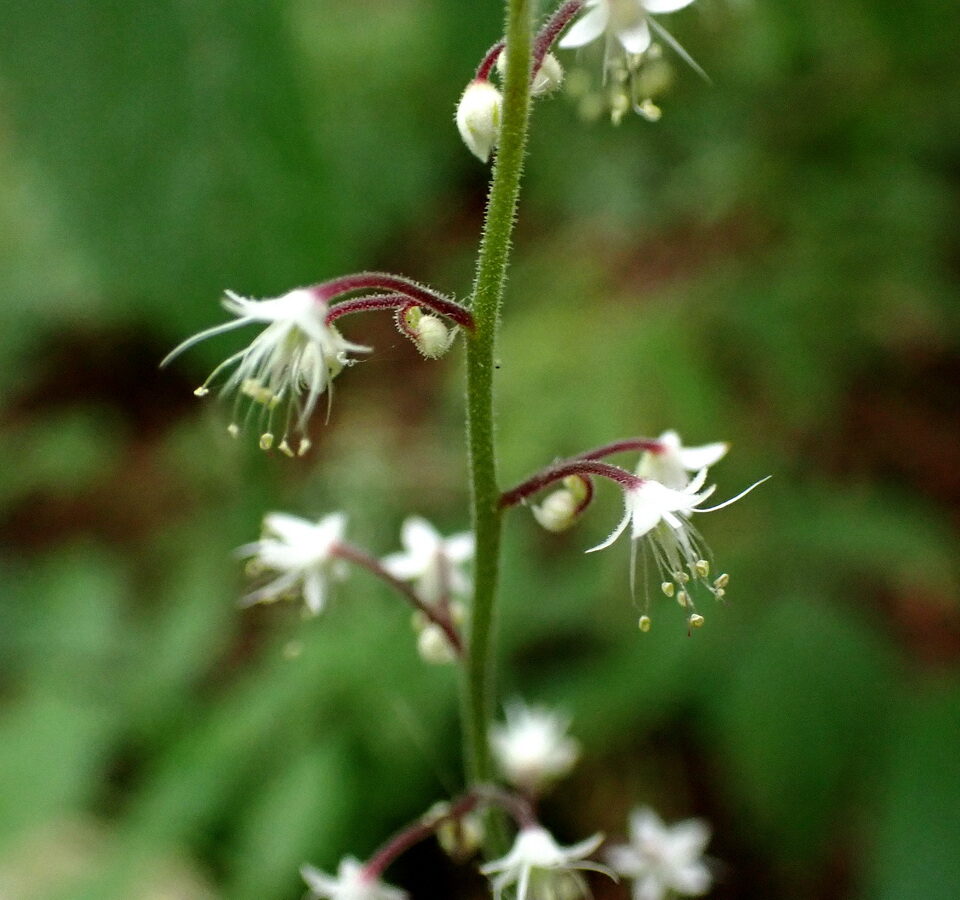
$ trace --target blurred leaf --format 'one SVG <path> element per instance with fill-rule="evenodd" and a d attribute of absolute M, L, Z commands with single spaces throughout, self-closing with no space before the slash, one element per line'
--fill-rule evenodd
<path fill-rule="evenodd" d="M 865 881 L 860 896 L 879 900 L 910 900 L 921 897 L 931 900 L 949 900 L 956 897 L 960 884 L 960 753 L 960 684 L 938 683 L 930 679 L 903 692 L 892 712 L 874 776 L 867 779 L 872 790 L 867 828 L 870 841 L 865 862 Z"/>

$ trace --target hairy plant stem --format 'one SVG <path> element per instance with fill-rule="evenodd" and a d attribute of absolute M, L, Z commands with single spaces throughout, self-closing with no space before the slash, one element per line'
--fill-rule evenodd
<path fill-rule="evenodd" d="M 501 530 L 500 491 L 497 484 L 493 395 L 496 339 L 522 171 L 528 123 L 532 53 L 531 0 L 508 0 L 506 7 L 506 39 L 508 62 L 503 94 L 502 123 L 486 212 L 471 305 L 476 330 L 467 339 L 467 428 L 473 523 L 476 539 L 475 584 L 464 666 L 461 715 L 464 734 L 465 770 L 469 787 L 491 781 L 493 774 L 488 738 L 489 723 L 494 711 L 494 652 L 495 606 L 498 583 Z M 497 839 L 495 828 L 487 852 L 501 852 L 502 839 Z"/>

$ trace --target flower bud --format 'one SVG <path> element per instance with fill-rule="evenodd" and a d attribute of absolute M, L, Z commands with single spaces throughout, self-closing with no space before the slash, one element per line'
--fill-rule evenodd
<path fill-rule="evenodd" d="M 462 139 L 470 151 L 484 163 L 488 162 L 491 152 L 498 142 L 500 125 L 502 98 L 498 89 L 487 80 L 477 79 L 468 84 L 459 102 L 456 114 L 456 123 Z"/>
<path fill-rule="evenodd" d="M 443 665 L 455 661 L 455 653 L 442 629 L 434 623 L 430 623 L 420 631 L 417 640 L 418 653 L 424 661 L 432 664 Z"/>
<path fill-rule="evenodd" d="M 434 359 L 442 357 L 452 345 L 457 333 L 457 328 L 450 329 L 439 316 L 428 314 L 423 314 L 419 307 L 412 307 L 403 312 L 403 331 L 408 335 L 425 358 Z"/>
<path fill-rule="evenodd" d="M 555 491 L 547 496 L 541 505 L 532 507 L 532 511 L 536 520 L 544 529 L 556 533 L 564 531 L 573 526 L 578 518 L 580 501 L 572 490 L 564 488 Z"/>
<path fill-rule="evenodd" d="M 459 818 L 446 821 L 437 829 L 436 836 L 441 847 L 447 855 L 457 862 L 465 862 L 478 852 L 485 838 L 485 832 L 481 816 L 475 813 L 469 813 Z"/>

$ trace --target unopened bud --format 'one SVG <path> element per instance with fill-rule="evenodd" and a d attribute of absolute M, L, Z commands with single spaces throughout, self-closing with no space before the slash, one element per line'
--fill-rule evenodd
<path fill-rule="evenodd" d="M 579 504 L 578 500 L 570 490 L 564 488 L 553 492 L 547 496 L 542 504 L 533 506 L 532 511 L 535 518 L 542 527 L 551 532 L 561 532 L 568 529 L 576 522 Z"/>
<path fill-rule="evenodd" d="M 441 848 L 454 860 L 458 862 L 464 862 L 474 855 L 480 848 L 485 838 L 485 833 L 481 817 L 475 813 L 469 813 L 459 818 L 446 821 L 437 828 L 436 835 Z"/>
<path fill-rule="evenodd" d="M 499 136 L 502 100 L 499 90 L 487 80 L 477 79 L 468 84 L 459 102 L 456 114 L 456 123 L 462 139 L 470 151 L 483 162 L 487 162 Z"/>
<path fill-rule="evenodd" d="M 404 312 L 405 333 L 410 336 L 417 348 L 423 356 L 429 359 L 435 359 L 441 357 L 447 352 L 456 336 L 457 330 L 449 328 L 440 317 L 430 314 L 423 314 L 419 307 L 412 307 Z"/>
<path fill-rule="evenodd" d="M 532 97 L 539 97 L 553 92 L 561 85 L 564 75 L 563 69 L 560 63 L 553 53 L 548 52 L 544 58 L 532 82 L 530 92 Z M 504 50 L 498 57 L 496 63 L 496 69 L 501 78 L 505 77 L 506 71 L 506 51 Z"/>
<path fill-rule="evenodd" d="M 417 641 L 417 647 L 420 657 L 426 662 L 439 665 L 447 664 L 453 662 L 455 658 L 454 651 L 442 629 L 434 623 L 430 623 L 420 631 Z"/>

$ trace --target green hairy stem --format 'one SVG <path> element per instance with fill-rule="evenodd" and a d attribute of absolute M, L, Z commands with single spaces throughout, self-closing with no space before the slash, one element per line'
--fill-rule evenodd
<path fill-rule="evenodd" d="M 532 29 L 530 0 L 508 0 L 506 26 L 508 63 L 503 95 L 501 130 L 488 201 L 471 304 L 476 329 L 467 339 L 467 436 L 472 497 L 472 519 L 476 538 L 475 585 L 463 680 L 462 703 L 466 777 L 470 786 L 489 781 L 493 775 L 488 739 L 489 724 L 494 711 L 494 686 L 493 669 L 496 595 L 498 583 L 501 530 L 500 491 L 497 483 L 493 395 L 496 339 L 523 166 L 529 112 Z"/>

